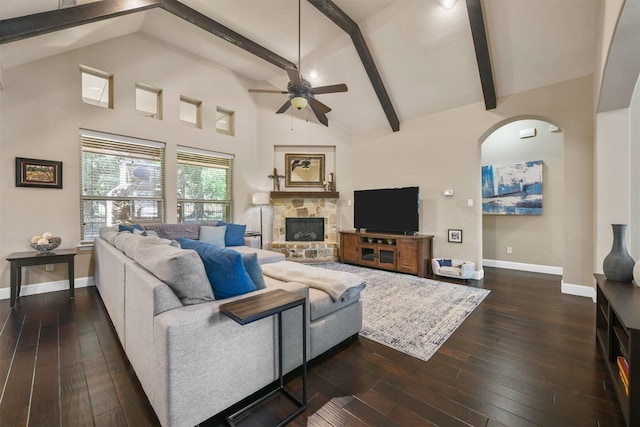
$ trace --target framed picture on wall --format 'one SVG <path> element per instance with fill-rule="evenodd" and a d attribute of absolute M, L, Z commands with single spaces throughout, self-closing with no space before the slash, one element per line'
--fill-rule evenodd
<path fill-rule="evenodd" d="M 325 154 L 285 154 L 285 187 L 324 187 L 325 165 Z"/>
<path fill-rule="evenodd" d="M 28 187 L 49 188 L 62 189 L 62 162 L 58 161 L 42 160 L 16 157 L 16 187 Z"/>
<path fill-rule="evenodd" d="M 448 242 L 457 243 L 462 243 L 462 230 L 458 229 L 448 229 Z"/>

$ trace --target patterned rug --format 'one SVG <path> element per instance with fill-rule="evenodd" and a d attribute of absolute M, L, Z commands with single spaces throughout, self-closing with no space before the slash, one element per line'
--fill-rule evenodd
<path fill-rule="evenodd" d="M 425 361 L 429 359 L 467 317 L 484 299 L 489 294 L 488 290 L 425 279 L 410 275 L 389 272 L 334 262 L 317 264 L 321 268 L 354 273 L 362 277 L 367 284 L 361 295 L 363 306 L 363 328 L 360 335 Z"/>

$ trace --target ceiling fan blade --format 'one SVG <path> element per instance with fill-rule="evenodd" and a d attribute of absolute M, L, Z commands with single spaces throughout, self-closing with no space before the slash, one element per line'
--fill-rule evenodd
<path fill-rule="evenodd" d="M 288 67 L 285 69 L 288 75 L 291 82 L 294 86 L 299 86 L 302 84 L 299 72 L 297 69 Z"/>
<path fill-rule="evenodd" d="M 331 111 L 331 108 L 316 99 L 312 97 L 309 97 L 308 99 L 310 106 L 311 104 L 312 109 L 317 110 L 325 114 Z"/>
<path fill-rule="evenodd" d="M 316 108 L 315 108 L 313 103 L 310 103 L 310 106 L 315 115 L 320 122 L 321 123 L 327 127 L 328 127 L 328 120 L 325 114 L 321 111 L 320 111 Z"/>
<path fill-rule="evenodd" d="M 287 100 L 280 108 L 280 109 L 276 111 L 276 114 L 281 114 L 285 112 L 291 105 L 291 104 L 290 100 Z"/>
<path fill-rule="evenodd" d="M 331 85 L 312 88 L 309 92 L 315 95 L 316 94 L 321 94 L 341 92 L 346 92 L 348 89 L 346 84 L 334 84 L 336 85 Z"/>
<path fill-rule="evenodd" d="M 289 92 L 285 91 L 276 90 L 258 89 L 249 89 L 248 91 L 252 93 L 271 93 L 282 94 L 286 94 Z"/>

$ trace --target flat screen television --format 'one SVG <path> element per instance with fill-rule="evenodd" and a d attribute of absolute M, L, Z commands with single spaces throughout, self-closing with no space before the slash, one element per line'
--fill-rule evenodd
<path fill-rule="evenodd" d="M 354 190 L 354 228 L 359 229 L 365 228 L 368 232 L 375 232 L 411 235 L 419 230 L 419 187 L 405 187 L 401 188 L 394 188 L 363 190 Z"/>

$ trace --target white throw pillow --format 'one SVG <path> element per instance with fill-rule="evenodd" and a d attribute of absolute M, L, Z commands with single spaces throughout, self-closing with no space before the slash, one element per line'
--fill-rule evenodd
<path fill-rule="evenodd" d="M 209 243 L 221 247 L 225 247 L 225 242 L 226 226 L 201 226 L 200 229 L 199 240 L 203 242 Z"/>

